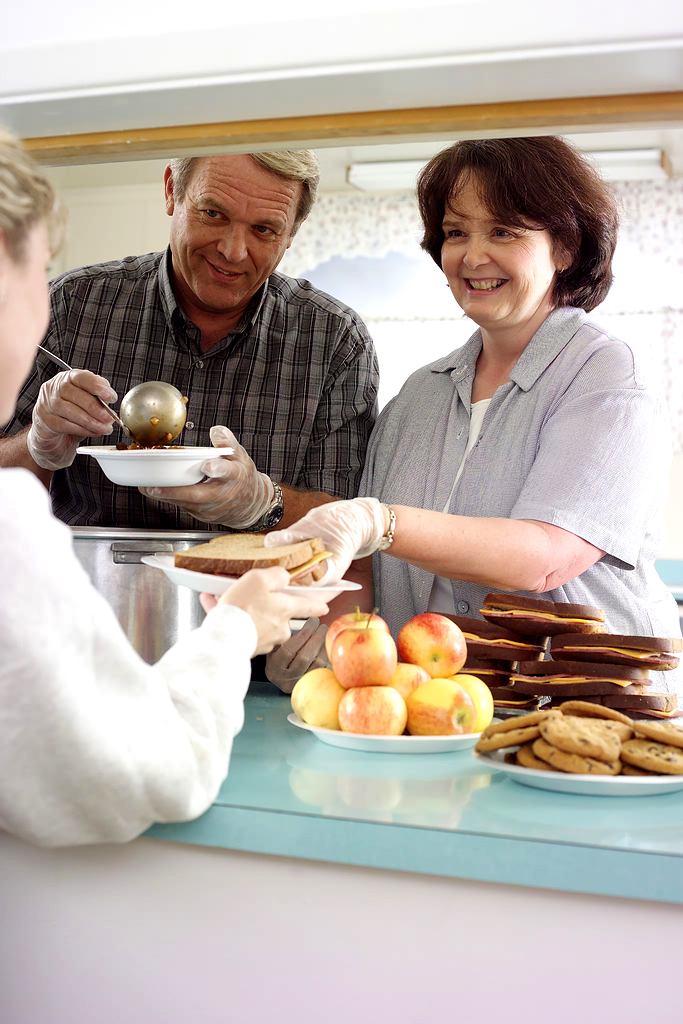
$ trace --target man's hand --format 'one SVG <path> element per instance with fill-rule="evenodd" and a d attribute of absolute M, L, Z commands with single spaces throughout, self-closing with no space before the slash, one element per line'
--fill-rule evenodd
<path fill-rule="evenodd" d="M 213 445 L 218 449 L 227 447 L 234 448 L 233 453 L 207 460 L 201 468 L 209 479 L 198 484 L 176 488 L 140 488 L 141 493 L 148 497 L 182 508 L 200 521 L 211 524 L 220 524 L 235 529 L 245 529 L 255 524 L 268 508 L 272 501 L 274 493 L 272 482 L 267 475 L 259 472 L 247 452 L 237 441 L 233 433 L 224 426 L 216 425 L 211 428 L 210 437 Z"/>
<path fill-rule="evenodd" d="M 285 693 L 291 693 L 296 683 L 301 676 L 310 670 L 317 668 L 330 667 L 324 646 L 327 626 L 320 624 L 318 617 L 310 617 L 298 632 L 294 633 L 288 640 L 269 654 L 266 660 L 266 677 Z"/>
<path fill-rule="evenodd" d="M 72 463 L 78 446 L 85 437 L 97 437 L 110 434 L 113 429 L 113 420 L 95 396 L 99 396 L 106 402 L 113 402 L 118 397 L 105 379 L 86 370 L 75 369 L 58 373 L 42 385 L 32 416 L 32 425 L 27 436 L 27 447 L 33 461 L 42 469 L 55 470 L 67 467 Z"/>

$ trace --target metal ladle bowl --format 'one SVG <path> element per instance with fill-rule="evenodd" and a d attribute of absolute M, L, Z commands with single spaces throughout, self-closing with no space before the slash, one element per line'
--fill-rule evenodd
<path fill-rule="evenodd" d="M 151 381 L 139 384 L 126 393 L 121 403 L 120 410 L 121 419 L 137 443 L 145 447 L 170 444 L 181 432 L 185 424 L 187 399 L 173 385 L 160 381 Z"/>

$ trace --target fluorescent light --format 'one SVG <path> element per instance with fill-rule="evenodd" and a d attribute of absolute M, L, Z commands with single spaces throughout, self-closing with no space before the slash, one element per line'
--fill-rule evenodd
<path fill-rule="evenodd" d="M 659 149 L 635 149 L 592 152 L 586 152 L 586 156 L 591 157 L 606 180 L 618 181 L 633 180 L 664 180 L 668 177 L 663 164 L 663 152 Z M 361 191 L 407 191 L 415 189 L 417 176 L 428 160 L 399 160 L 395 161 L 353 163 L 348 167 L 347 181 Z"/>
<path fill-rule="evenodd" d="M 347 181 L 362 191 L 415 190 L 417 174 L 428 161 L 424 160 L 415 160 L 399 161 L 355 163 L 348 168 Z"/>
<path fill-rule="evenodd" d="M 659 149 L 635 149 L 631 150 L 621 150 L 590 152 L 586 154 L 594 160 L 605 179 L 616 181 L 637 180 L 665 180 L 667 175 L 663 165 L 663 152 Z"/>

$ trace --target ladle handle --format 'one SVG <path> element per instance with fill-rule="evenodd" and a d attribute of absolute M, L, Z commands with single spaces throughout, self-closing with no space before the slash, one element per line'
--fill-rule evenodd
<path fill-rule="evenodd" d="M 92 396 L 97 399 L 131 440 L 135 440 L 130 432 L 117 413 L 102 399 L 98 396 Z M 72 367 L 58 356 L 45 348 L 41 344 L 37 347 L 53 362 L 62 369 L 69 371 Z"/>

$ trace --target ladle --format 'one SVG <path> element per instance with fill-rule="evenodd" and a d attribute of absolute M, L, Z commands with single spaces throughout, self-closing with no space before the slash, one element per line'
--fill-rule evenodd
<path fill-rule="evenodd" d="M 177 388 L 170 384 L 160 381 L 148 381 L 133 387 L 123 398 L 120 408 L 121 417 L 138 443 L 144 446 L 149 447 L 169 445 L 181 432 L 186 422 L 186 399 Z"/>
<path fill-rule="evenodd" d="M 170 444 L 181 432 L 186 422 L 186 407 L 187 399 L 183 397 L 180 391 L 172 385 L 161 381 L 152 381 L 139 384 L 127 392 L 121 403 L 119 415 L 103 400 L 96 395 L 97 399 L 131 440 L 142 447 L 151 447 Z M 50 359 L 64 370 L 71 370 L 72 366 L 39 344 L 38 348 Z"/>

